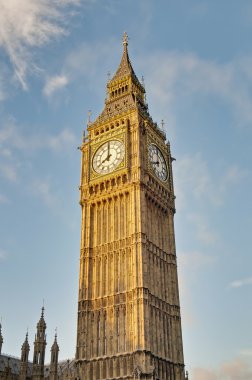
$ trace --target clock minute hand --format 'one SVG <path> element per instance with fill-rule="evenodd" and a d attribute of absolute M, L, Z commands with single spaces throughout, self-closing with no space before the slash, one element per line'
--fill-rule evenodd
<path fill-rule="evenodd" d="M 159 161 L 151 161 L 152 164 L 159 165 Z"/>

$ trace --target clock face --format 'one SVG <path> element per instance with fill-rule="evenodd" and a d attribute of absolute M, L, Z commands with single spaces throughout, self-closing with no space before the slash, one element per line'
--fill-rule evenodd
<path fill-rule="evenodd" d="M 93 157 L 93 168 L 96 173 L 101 174 L 107 174 L 115 170 L 122 161 L 125 155 L 125 148 L 123 142 L 119 140 L 110 140 L 101 145 L 96 151 Z"/>
<path fill-rule="evenodd" d="M 158 178 L 164 182 L 168 179 L 168 174 L 167 165 L 163 155 L 159 148 L 154 144 L 150 144 L 148 149 L 148 153 L 149 159 L 152 169 L 154 173 Z"/>

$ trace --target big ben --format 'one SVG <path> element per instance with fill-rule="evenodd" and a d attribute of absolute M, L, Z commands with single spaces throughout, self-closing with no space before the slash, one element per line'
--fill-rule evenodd
<path fill-rule="evenodd" d="M 82 155 L 80 194 L 80 202 L 82 210 L 77 339 L 76 360 L 79 379 L 84 380 L 115 379 L 185 380 L 175 243 L 174 228 L 175 198 L 174 194 L 170 146 L 163 131 L 151 118 L 145 98 L 145 89 L 138 79 L 132 67 L 128 53 L 128 40 L 125 32 L 123 40 L 123 52 L 120 64 L 116 72 L 107 85 L 107 96 L 104 109 L 97 119 L 88 125 L 88 134 L 81 147 Z"/>

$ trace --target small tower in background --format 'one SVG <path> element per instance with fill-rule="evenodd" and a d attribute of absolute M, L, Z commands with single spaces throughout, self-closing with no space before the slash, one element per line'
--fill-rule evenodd
<path fill-rule="evenodd" d="M 0 354 L 1 356 L 3 342 L 2 329 L 2 325 L 0 322 Z"/>
<path fill-rule="evenodd" d="M 59 347 L 57 341 L 57 334 L 55 334 L 55 337 L 54 342 L 51 348 L 51 354 L 50 371 L 50 380 L 57 380 L 58 368 L 58 359 Z"/>
<path fill-rule="evenodd" d="M 28 341 L 28 333 L 27 331 L 25 340 L 21 348 L 21 360 L 20 365 L 19 380 L 26 380 L 27 376 L 28 364 L 28 360 L 30 348 Z"/>
<path fill-rule="evenodd" d="M 37 332 L 35 336 L 34 347 L 33 366 L 32 375 L 32 379 L 35 380 L 43 380 L 44 374 L 44 364 L 45 356 L 46 340 L 46 336 L 45 332 L 46 328 L 46 324 L 44 318 L 44 307 L 42 307 L 42 311 L 40 319 L 37 325 Z"/>

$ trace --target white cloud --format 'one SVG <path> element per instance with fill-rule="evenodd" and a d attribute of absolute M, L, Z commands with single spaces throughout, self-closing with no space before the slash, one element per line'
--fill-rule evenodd
<path fill-rule="evenodd" d="M 48 78 L 44 87 L 43 92 L 47 97 L 49 97 L 57 91 L 62 89 L 67 86 L 67 85 L 69 82 L 69 80 L 66 75 L 57 75 L 59 76 L 55 76 Z"/>
<path fill-rule="evenodd" d="M 238 288 L 248 285 L 252 285 L 252 277 L 247 277 L 249 278 L 245 278 L 237 280 L 232 281 L 229 285 L 229 288 Z"/>
<path fill-rule="evenodd" d="M 48 206 L 52 206 L 55 202 L 56 200 L 52 193 L 51 189 L 51 185 L 49 181 L 50 180 L 38 179 L 38 178 L 32 182 L 30 186 L 30 192 L 35 196 L 39 198 Z"/>
<path fill-rule="evenodd" d="M 11 182 L 16 182 L 18 179 L 17 168 L 15 164 L 11 163 L 0 162 L 0 175 Z"/>
<path fill-rule="evenodd" d="M 245 356 L 251 356 L 252 358 L 252 349 L 244 349 L 240 351 L 240 355 Z"/>
<path fill-rule="evenodd" d="M 71 147 L 77 143 L 77 139 L 73 133 L 70 129 L 66 128 L 62 130 L 57 134 L 52 135 L 39 133 L 35 134 L 21 132 L 22 128 L 17 126 L 15 120 L 11 118 L 9 118 L 0 131 L 0 146 L 1 148 L 0 155 L 6 158 L 11 157 L 13 149 L 21 151 L 28 153 L 36 151 L 40 149 L 49 149 L 55 152 L 64 151 L 69 147 Z"/>
<path fill-rule="evenodd" d="M 209 168 L 207 163 L 202 157 L 201 153 L 197 153 L 193 155 L 188 155 L 180 158 L 180 160 L 174 166 L 174 172 L 176 173 L 175 180 L 175 184 L 177 196 L 177 199 L 180 205 L 184 205 L 187 196 L 193 196 L 198 199 L 203 197 L 209 199 L 212 203 L 217 204 L 221 203 L 219 196 L 216 192 L 212 177 L 211 177 Z"/>
<path fill-rule="evenodd" d="M 8 198 L 4 195 L 0 193 L 0 204 L 4 204 L 9 202 Z"/>
<path fill-rule="evenodd" d="M 184 273 L 193 273 L 193 278 L 195 278 L 195 273 L 207 266 L 211 265 L 215 262 L 216 258 L 215 256 L 211 256 L 205 253 L 197 251 L 192 251 L 190 252 L 180 252 L 178 256 L 181 267 Z"/>
<path fill-rule="evenodd" d="M 252 376 L 252 369 L 250 363 L 246 361 L 239 358 L 236 358 L 230 361 L 222 362 L 219 367 L 214 369 L 200 368 L 195 368 L 193 369 L 190 377 L 195 380 L 251 380 Z"/>
<path fill-rule="evenodd" d="M 55 136 L 49 137 L 46 139 L 47 141 L 48 146 L 54 151 L 59 151 L 64 150 L 68 145 L 72 146 L 77 143 L 76 137 L 75 136 L 72 132 L 72 131 L 68 129 L 64 129 L 62 132 Z"/>
<path fill-rule="evenodd" d="M 224 201 L 231 184 L 236 184 L 248 175 L 248 172 L 237 165 L 231 165 L 227 167 L 225 172 L 223 172 L 221 177 L 214 177 L 214 173 L 211 173 L 211 169 L 207 161 L 203 158 L 202 154 L 198 152 L 198 153 L 181 157 L 174 166 L 175 180 L 175 184 L 177 199 L 177 203 L 178 207 L 183 207 L 191 196 L 198 200 L 203 199 L 211 202 L 212 205 L 218 206 L 222 205 Z"/>
<path fill-rule="evenodd" d="M 26 76 L 28 71 L 33 71 L 38 69 L 33 60 L 33 50 L 49 42 L 52 38 L 57 38 L 67 33 L 65 26 L 66 16 L 70 14 L 72 6 L 78 4 L 80 0 L 21 0 L 0 0 L 0 46 L 4 49 L 13 65 L 15 76 L 24 89 L 27 89 L 27 85 Z"/>
<path fill-rule="evenodd" d="M 206 244 L 207 245 L 215 243 L 217 240 L 217 234 L 211 230 L 207 223 L 204 216 L 199 214 L 194 213 L 188 215 L 187 218 L 189 222 L 193 223 L 196 229 L 196 236 L 198 240 Z"/>
<path fill-rule="evenodd" d="M 26 166 L 27 167 L 31 168 L 31 163 L 30 158 L 44 150 L 59 154 L 62 152 L 66 153 L 76 147 L 78 142 L 74 134 L 71 129 L 65 128 L 57 133 L 51 134 L 42 133 L 32 134 L 29 129 L 24 128 L 21 126 L 18 127 L 14 120 L 10 118 L 3 126 L 0 132 L 0 176 L 10 182 L 16 182 L 21 179 L 20 170 Z M 48 189 L 43 183 L 39 188 L 39 190 L 48 201 L 49 199 L 47 192 Z"/>
<path fill-rule="evenodd" d="M 195 309 L 193 305 L 192 296 L 191 285 L 197 283 L 198 279 L 198 273 L 202 272 L 214 264 L 216 260 L 216 257 L 200 251 L 191 251 L 183 252 L 179 251 L 178 254 L 178 260 L 179 282 L 182 310 L 182 321 L 190 326 L 194 325 L 197 326 L 198 320 L 198 316 L 195 312 Z"/>
<path fill-rule="evenodd" d="M 236 184 L 244 178 L 249 174 L 249 172 L 243 169 L 242 169 L 237 165 L 232 165 L 232 166 L 228 168 L 226 172 L 223 176 L 220 183 L 220 190 L 223 192 L 221 193 L 225 192 L 229 185 Z"/>
<path fill-rule="evenodd" d="M 152 105 L 161 115 L 165 113 L 164 117 L 168 120 L 172 118 L 173 122 L 177 121 L 174 114 L 175 104 L 181 103 L 181 98 L 186 96 L 189 100 L 194 96 L 212 96 L 217 97 L 232 107 L 230 112 L 234 112 L 237 124 L 251 125 L 252 119 L 252 93 L 251 56 L 241 58 L 225 63 L 220 63 L 213 61 L 203 59 L 192 53 L 169 52 L 161 51 L 146 56 L 140 60 L 140 64 L 146 75 L 147 81 L 151 84 L 148 92 L 152 97 Z"/>
<path fill-rule="evenodd" d="M 1 249 L 0 250 L 0 260 L 1 260 L 5 259 L 7 255 L 6 251 L 5 251 Z"/>

